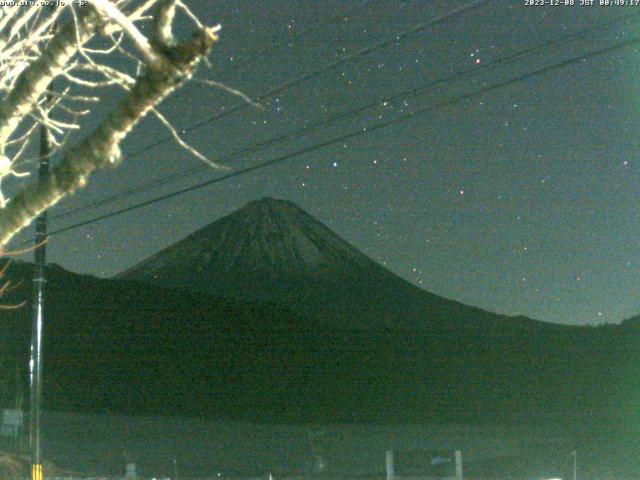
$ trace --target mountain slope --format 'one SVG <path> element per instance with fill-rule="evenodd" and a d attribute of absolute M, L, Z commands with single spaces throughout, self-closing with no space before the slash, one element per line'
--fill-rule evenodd
<path fill-rule="evenodd" d="M 552 329 L 532 321 L 531 328 L 469 330 L 331 329 L 306 316 L 272 304 L 258 304 L 131 281 L 93 278 L 54 267 L 48 268 L 44 336 L 45 403 L 46 409 L 155 415 L 186 415 L 303 422 L 563 422 L 619 422 L 638 417 L 640 335 L 618 327 L 603 329 L 571 327 Z M 3 311 L 0 335 L 0 403 L 5 406 L 14 405 L 16 367 L 26 382 L 31 308 Z M 7 273 L 14 280 L 24 279 L 21 286 L 2 299 L 5 304 L 31 299 L 30 266 L 15 262 Z"/>
<path fill-rule="evenodd" d="M 333 326 L 341 328 L 393 328 L 422 329 L 426 327 L 457 328 L 541 328 L 540 324 L 524 318 L 510 318 L 497 315 L 431 294 L 414 286 L 376 263 L 293 203 L 269 198 L 253 202 L 192 234 L 120 274 L 118 278 L 135 280 L 201 291 L 248 300 L 276 302 L 321 319 Z"/>

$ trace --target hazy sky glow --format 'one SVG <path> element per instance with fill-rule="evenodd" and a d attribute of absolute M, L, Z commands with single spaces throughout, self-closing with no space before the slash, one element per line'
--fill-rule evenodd
<path fill-rule="evenodd" d="M 633 45 L 579 61 L 455 103 L 450 99 L 640 36 L 640 7 L 526 6 L 524 1 L 493 0 L 478 8 L 353 59 L 262 101 L 265 111 L 246 108 L 184 134 L 197 148 L 216 158 L 378 100 L 379 105 L 356 116 L 226 163 L 236 171 L 443 102 L 451 103 L 408 120 L 300 155 L 276 165 L 52 237 L 48 259 L 76 272 L 111 276 L 248 202 L 267 195 L 294 201 L 358 248 L 403 277 L 436 294 L 493 311 L 564 323 L 616 322 L 640 312 L 640 262 L 639 239 L 640 56 Z M 199 76 L 215 79 L 255 97 L 313 70 L 463 5 L 469 1 L 309 0 L 230 1 L 188 0 L 199 16 L 210 23 L 222 22 L 222 37 L 212 56 L 212 68 Z M 123 152 L 134 155 L 117 169 L 93 176 L 87 189 L 56 207 L 52 215 L 201 164 L 172 143 L 144 148 L 167 135 L 155 121 L 147 120 L 128 138 Z M 165 102 L 162 109 L 179 129 L 186 129 L 241 102 L 237 97 L 193 83 Z M 153 190 L 71 216 L 51 220 L 52 231 L 222 174 L 205 168 Z M 517 52 L 586 29 L 594 29 L 578 39 L 550 44 L 512 61 L 501 61 Z M 418 94 L 387 98 L 439 79 L 448 79 Z M 616 18 L 630 19 L 598 29 Z"/>

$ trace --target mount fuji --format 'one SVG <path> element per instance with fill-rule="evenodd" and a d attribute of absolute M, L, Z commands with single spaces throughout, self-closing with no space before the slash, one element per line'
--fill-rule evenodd
<path fill-rule="evenodd" d="M 520 317 L 507 317 L 494 314 L 447 299 L 420 289 L 381 266 L 292 202 L 270 198 L 252 202 L 181 240 L 120 274 L 118 278 L 181 288 L 249 301 L 257 301 L 280 304 L 321 320 L 334 327 L 351 329 L 384 328 L 422 329 L 428 327 L 502 328 L 536 326 L 543 323 Z"/>

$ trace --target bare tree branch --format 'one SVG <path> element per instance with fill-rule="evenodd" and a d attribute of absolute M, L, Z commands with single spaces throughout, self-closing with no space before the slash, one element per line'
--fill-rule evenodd
<path fill-rule="evenodd" d="M 77 32 L 75 22 L 69 22 L 51 41 L 38 59 L 33 62 L 21 72 L 14 86 L 0 104 L 0 154 L 4 154 L 6 142 L 16 129 L 22 120 L 32 109 L 46 90 L 53 79 L 63 73 L 65 66 L 77 51 L 77 37 L 82 42 L 89 41 L 100 21 L 96 12 L 91 9 L 85 9 L 79 20 L 80 27 Z"/>
<path fill-rule="evenodd" d="M 198 64 L 207 60 L 208 52 L 216 40 L 219 27 L 207 28 L 181 0 L 88 0 L 88 4 L 80 9 L 71 3 L 52 11 L 33 6 L 22 8 L 6 5 L 0 6 L 0 250 L 39 214 L 86 183 L 92 172 L 118 163 L 121 159 L 120 144 L 134 126 L 151 111 L 170 132 L 177 144 L 213 168 L 222 168 L 186 142 L 167 118 L 155 107 L 185 82 L 191 80 Z M 15 180 L 29 174 L 20 168 L 32 135 L 38 125 L 46 126 L 53 148 L 48 157 L 62 153 L 60 160 L 46 180 L 37 180 L 27 185 L 13 198 L 5 199 L 1 185 L 4 180 Z M 84 118 L 112 85 L 121 88 L 125 96 L 92 133 L 87 134 L 71 148 L 63 150 L 73 131 L 82 131 Z M 179 43 L 171 32 L 177 13 L 185 15 L 196 26 L 196 33 L 190 41 Z M 234 89 L 213 81 L 203 81 L 205 85 L 221 88 L 253 104 L 250 98 Z M 151 21 L 150 36 L 146 38 L 140 23 Z M 55 31 L 51 28 L 61 18 L 67 18 L 66 24 Z M 119 56 L 128 62 L 111 62 L 112 56 Z M 55 78 L 62 86 L 55 89 L 49 86 Z M 71 15 L 62 16 L 64 10 Z"/>
<path fill-rule="evenodd" d="M 14 235 L 27 225 L 39 214 L 56 203 L 64 196 L 85 185 L 89 176 L 93 171 L 118 163 L 121 157 L 120 143 L 137 123 L 153 108 L 185 82 L 191 78 L 198 64 L 208 52 L 217 38 L 218 27 L 200 29 L 192 40 L 173 46 L 166 46 L 158 61 L 148 65 L 129 93 L 118 106 L 95 131 L 66 153 L 60 163 L 54 168 L 46 181 L 33 183 L 25 187 L 4 209 L 0 210 L 0 246 L 6 245 Z M 69 34 L 75 34 L 75 29 L 72 30 Z"/>

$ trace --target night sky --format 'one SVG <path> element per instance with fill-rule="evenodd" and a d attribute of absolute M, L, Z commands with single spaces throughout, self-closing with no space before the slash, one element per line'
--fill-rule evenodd
<path fill-rule="evenodd" d="M 228 93 L 192 83 L 166 101 L 161 108 L 194 146 L 215 158 L 377 101 L 378 106 L 353 117 L 225 163 L 235 171 L 357 131 L 364 134 L 293 157 L 279 164 L 51 237 L 47 258 L 73 271 L 102 276 L 113 275 L 255 199 L 271 196 L 293 201 L 378 262 L 417 285 L 436 294 L 499 313 L 526 315 L 540 320 L 576 324 L 618 322 L 640 312 L 640 216 L 640 112 L 640 56 L 633 46 L 586 59 L 453 103 L 450 99 L 640 36 L 640 6 L 525 6 L 525 0 L 495 0 L 348 61 L 261 101 L 264 111 L 248 107 L 189 131 L 192 126 L 243 102 Z M 218 80 L 255 98 L 298 77 L 464 5 L 471 1 L 309 0 L 187 0 L 202 21 L 222 24 L 221 40 L 211 56 L 211 68 L 201 70 L 198 77 Z M 53 209 L 52 216 L 102 198 L 203 164 L 171 142 L 146 148 L 168 134 L 154 119 L 146 119 L 126 141 L 122 152 L 131 156 L 119 168 L 93 175 L 87 188 Z M 52 231 L 224 174 L 206 167 L 155 189 L 70 216 L 51 219 Z M 593 29 L 575 41 L 555 42 L 508 63 L 500 60 L 519 51 L 587 29 Z M 449 104 L 368 134 L 363 132 L 372 126 L 443 102 Z M 402 95 L 388 102 L 383 99 L 444 78 L 418 95 Z M 598 28 L 626 15 L 630 20 Z M 117 92 L 108 92 L 109 101 L 117 99 Z"/>

